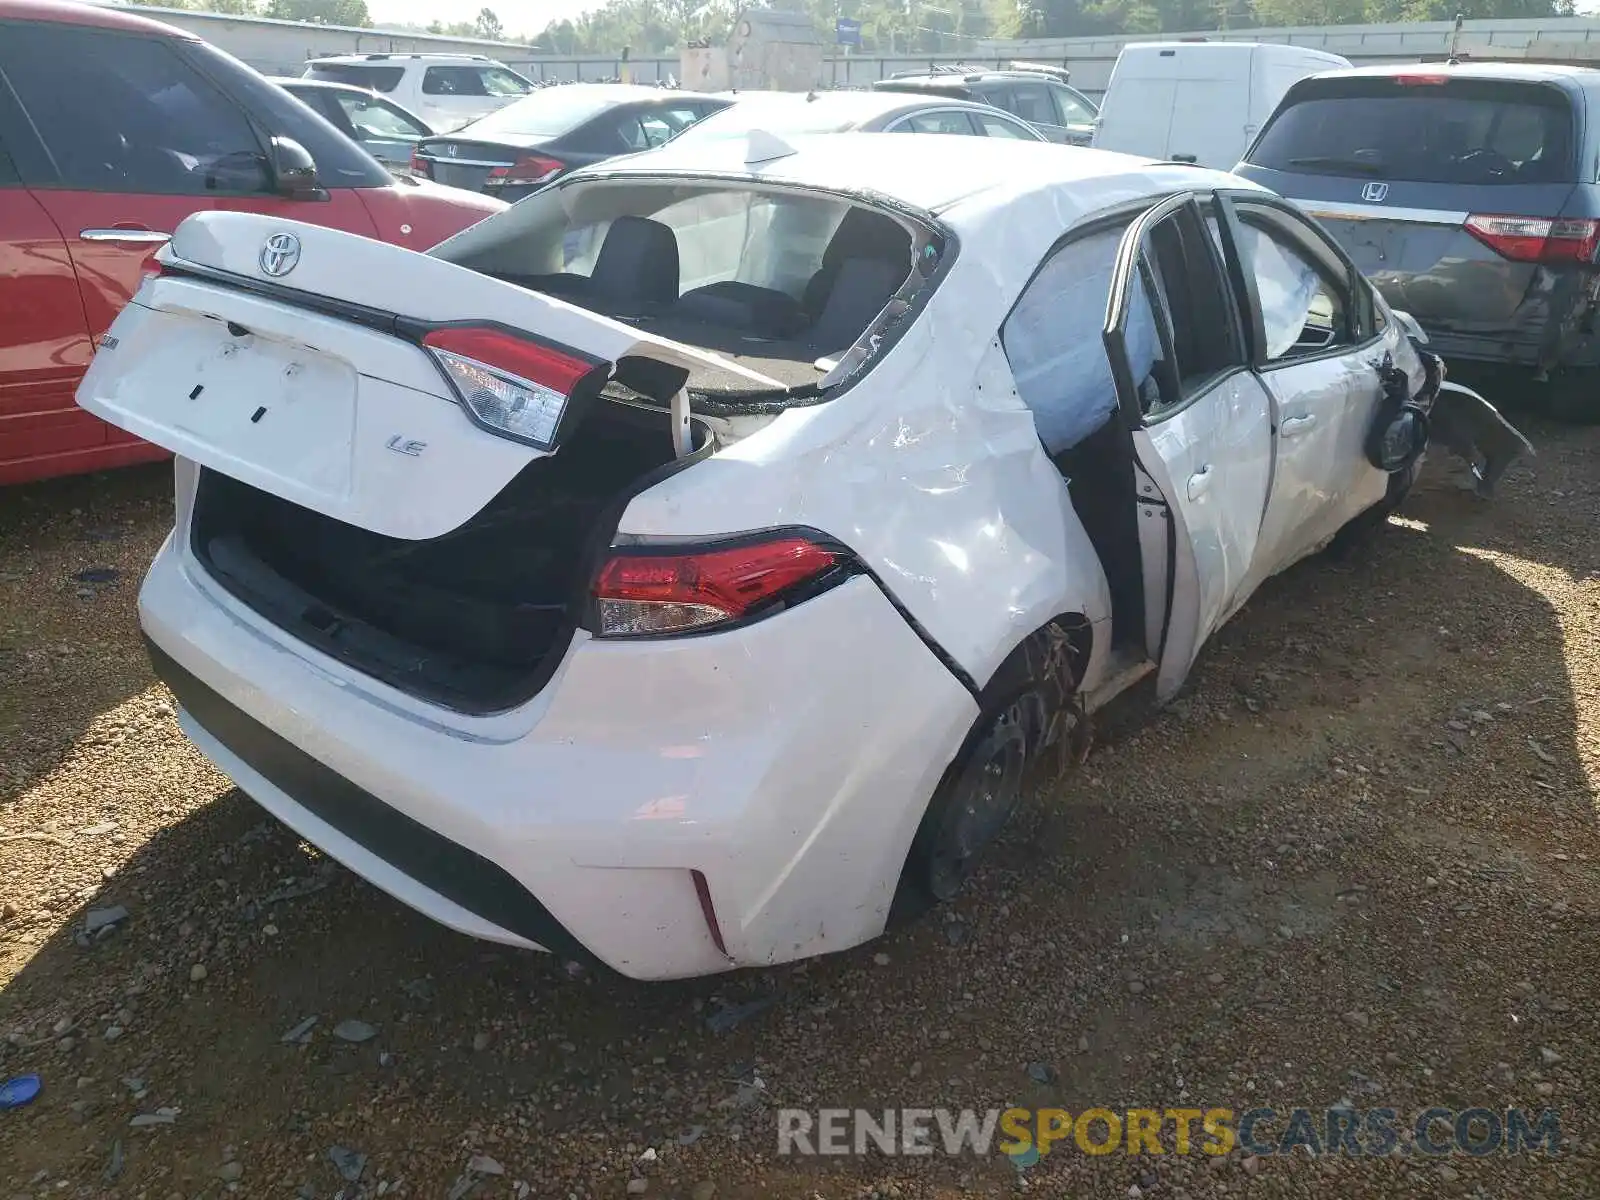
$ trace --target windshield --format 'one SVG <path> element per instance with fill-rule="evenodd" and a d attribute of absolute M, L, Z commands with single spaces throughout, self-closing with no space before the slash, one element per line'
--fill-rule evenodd
<path fill-rule="evenodd" d="M 1443 83 L 1398 84 L 1393 77 L 1318 81 L 1295 90 L 1248 155 L 1250 164 L 1278 171 L 1391 180 L 1484 185 L 1575 181 L 1570 104 L 1560 90 L 1535 84 L 1458 79 Z"/>
<path fill-rule="evenodd" d="M 604 90 L 584 88 L 578 84 L 544 88 L 473 123 L 470 130 L 473 135 L 499 133 L 523 136 L 554 137 L 564 134 L 621 102 L 616 95 Z"/>

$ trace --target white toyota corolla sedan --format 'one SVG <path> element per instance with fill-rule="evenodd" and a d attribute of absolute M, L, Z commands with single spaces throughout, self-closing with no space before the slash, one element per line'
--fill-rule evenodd
<path fill-rule="evenodd" d="M 1286 202 L 1231 175 L 1093 151 L 972 137 L 953 170 L 945 139 L 844 134 L 785 140 L 757 131 L 745 139 L 664 149 L 572 175 L 422 255 L 324 228 L 250 214 L 206 211 L 185 221 L 101 346 L 78 395 L 84 408 L 177 453 L 177 524 L 143 583 L 139 609 L 157 671 L 179 700 L 184 731 L 241 788 L 297 832 L 396 898 L 468 935 L 600 962 L 637 979 L 667 979 L 798 959 L 871 940 L 891 916 L 952 895 L 1017 804 L 1029 759 L 1081 734 L 1085 714 L 1147 674 L 1162 698 L 1179 689 L 1201 645 L 1265 579 L 1396 503 L 1416 473 L 1440 372 L 1331 239 Z"/>

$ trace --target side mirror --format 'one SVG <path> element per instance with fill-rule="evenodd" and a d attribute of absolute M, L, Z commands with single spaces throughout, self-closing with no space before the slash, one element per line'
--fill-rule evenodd
<path fill-rule="evenodd" d="M 271 139 L 273 176 L 277 193 L 289 199 L 321 201 L 330 198 L 319 178 L 316 165 L 308 151 L 297 142 L 287 137 L 276 136 Z"/>

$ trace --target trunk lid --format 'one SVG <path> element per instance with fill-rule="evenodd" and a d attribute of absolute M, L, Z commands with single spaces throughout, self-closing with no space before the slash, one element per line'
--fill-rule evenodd
<path fill-rule="evenodd" d="M 417 153 L 433 180 L 444 185 L 480 192 L 492 169 L 513 166 L 518 157 L 517 150 L 507 145 L 452 138 L 423 139 L 417 146 Z"/>
<path fill-rule="evenodd" d="M 418 342 L 429 327 L 471 325 L 501 330 L 595 365 L 595 388 L 621 364 L 647 359 L 681 370 L 653 373 L 676 390 L 697 366 L 748 377 L 755 387 L 775 386 L 773 381 L 718 356 L 628 328 L 624 324 L 433 257 L 321 227 L 241 213 L 207 212 L 186 219 L 157 258 L 171 273 L 149 278 L 103 339 L 77 394 L 79 405 L 120 428 L 244 483 L 343 522 L 392 537 L 423 540 L 453 530 L 482 509 L 532 460 L 559 451 L 565 426 L 559 420 L 545 449 L 516 441 L 474 423 L 435 359 Z"/>

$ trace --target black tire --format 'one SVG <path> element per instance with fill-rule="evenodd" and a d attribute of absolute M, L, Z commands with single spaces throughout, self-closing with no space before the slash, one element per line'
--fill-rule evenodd
<path fill-rule="evenodd" d="M 1421 460 L 1390 476 L 1387 493 L 1380 502 L 1354 517 L 1339 530 L 1327 546 L 1326 553 L 1336 561 L 1344 559 L 1386 525 L 1389 516 L 1398 511 L 1421 472 Z"/>
<path fill-rule="evenodd" d="M 1600 422 L 1600 368 L 1566 368 L 1553 376 L 1545 386 L 1541 406 L 1547 415 L 1559 421 L 1574 424 L 1592 424 Z"/>
<path fill-rule="evenodd" d="M 1006 699 L 981 713 L 940 783 L 922 819 L 905 862 L 890 915 L 891 924 L 902 923 L 953 897 L 970 875 L 983 851 L 995 840 L 1021 804 L 1032 751 L 1030 736 L 1037 737 L 1037 698 L 1032 692 Z"/>

